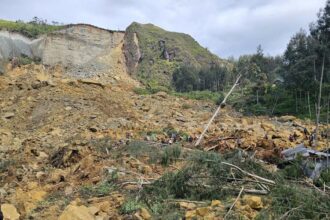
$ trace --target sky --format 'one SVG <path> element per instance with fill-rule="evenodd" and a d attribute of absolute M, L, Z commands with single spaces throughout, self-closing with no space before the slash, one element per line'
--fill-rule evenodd
<path fill-rule="evenodd" d="M 308 30 L 309 24 L 317 19 L 317 12 L 325 6 L 326 0 L 27 0 L 0 0 L 0 19 L 29 21 L 35 16 L 52 21 L 57 21 L 63 23 L 86 23 L 113 30 L 123 30 L 134 21 L 141 23 L 152 23 L 169 31 L 182 32 L 189 34 L 197 40 L 202 46 L 207 48 L 212 52 L 223 58 L 227 58 L 231 56 L 237 57 L 241 55 L 254 53 L 258 45 L 262 45 L 265 55 L 279 55 L 283 53 L 291 37 L 302 28 Z"/>

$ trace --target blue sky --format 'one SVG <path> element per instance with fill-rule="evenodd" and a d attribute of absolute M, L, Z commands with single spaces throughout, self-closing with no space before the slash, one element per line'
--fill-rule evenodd
<path fill-rule="evenodd" d="M 27 21 L 36 16 L 52 21 L 57 21 L 65 23 L 88 23 L 105 28 L 117 30 L 124 30 L 131 22 L 136 21 L 142 23 L 152 23 L 167 30 L 187 33 L 194 37 L 200 44 L 221 57 L 226 58 L 230 56 L 237 57 L 242 54 L 246 54 L 255 52 L 257 45 L 261 44 L 266 54 L 277 55 L 283 52 L 291 36 L 301 28 L 308 29 L 309 24 L 317 19 L 316 15 L 320 8 L 324 8 L 326 0 L 202 0 L 85 0 L 0 0 L 0 18 L 14 20 L 20 19 Z"/>

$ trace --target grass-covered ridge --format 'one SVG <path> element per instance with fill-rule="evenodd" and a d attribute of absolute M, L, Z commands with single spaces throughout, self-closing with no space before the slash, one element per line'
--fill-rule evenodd
<path fill-rule="evenodd" d="M 43 34 L 46 34 L 63 28 L 65 26 L 59 25 L 54 25 L 48 24 L 44 22 L 30 21 L 32 22 L 15 21 L 11 21 L 0 19 L 0 30 L 7 30 L 7 31 L 19 33 L 29 38 L 34 39 Z"/>
<path fill-rule="evenodd" d="M 213 54 L 206 48 L 203 47 L 188 34 L 167 31 L 152 24 L 141 24 L 134 22 L 126 29 L 127 33 L 136 33 L 138 39 L 139 47 L 142 56 L 137 67 L 137 76 L 143 81 L 156 80 L 161 85 L 169 86 L 172 79 L 172 74 L 175 69 L 183 65 L 187 65 L 199 68 L 207 67 L 215 63 L 220 64 L 225 62 Z M 167 56 L 163 54 L 167 52 Z"/>

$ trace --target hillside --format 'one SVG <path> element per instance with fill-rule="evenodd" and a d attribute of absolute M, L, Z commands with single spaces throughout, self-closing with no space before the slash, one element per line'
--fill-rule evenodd
<path fill-rule="evenodd" d="M 134 22 L 126 29 L 124 50 L 127 62 L 127 67 L 130 74 L 135 75 L 140 79 L 144 81 L 153 81 L 162 85 L 169 86 L 172 79 L 172 74 L 175 69 L 181 65 L 192 66 L 199 69 L 209 67 L 213 64 L 224 64 L 225 62 L 201 46 L 190 36 L 186 34 L 166 31 L 152 24 L 141 24 Z"/>
<path fill-rule="evenodd" d="M 293 219 L 328 219 L 330 206 L 329 189 L 330 180 L 329 169 L 321 170 L 320 166 L 327 168 L 328 124 L 321 124 L 317 145 L 312 147 L 312 131 L 316 129 L 314 123 L 288 115 L 280 117 L 246 116 L 236 111 L 229 105 L 223 105 L 220 113 L 211 124 L 200 145 L 194 145 L 217 107 L 214 102 L 206 100 L 195 100 L 162 91 L 151 94 L 137 92 L 146 88 L 139 81 L 168 86 L 174 69 L 183 64 L 201 68 L 215 62 L 223 64 L 222 60 L 210 53 L 189 36 L 184 34 L 168 32 L 150 24 L 144 25 L 133 23 L 125 32 L 108 30 L 85 24 L 70 25 L 58 30 L 44 34 L 32 39 L 19 33 L 6 30 L 0 30 L 0 59 L 3 63 L 3 72 L 0 76 L 0 206 L 5 219 L 94 220 L 117 219 L 121 220 L 182 219 L 284 219 L 288 216 Z M 229 97 L 229 102 L 243 92 L 236 88 L 236 93 Z M 297 160 L 288 160 L 289 156 L 297 156 Z M 288 157 L 282 152 L 291 152 Z"/>

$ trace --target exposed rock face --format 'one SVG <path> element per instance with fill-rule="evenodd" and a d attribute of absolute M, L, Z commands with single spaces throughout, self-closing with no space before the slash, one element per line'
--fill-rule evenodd
<path fill-rule="evenodd" d="M 122 43 L 125 33 L 118 31 L 111 31 L 84 24 L 77 25 L 71 25 L 64 29 L 39 37 L 38 39 L 32 40 L 16 33 L 12 33 L 5 31 L 0 31 L 0 60 L 8 59 L 21 56 L 22 54 L 32 58 L 41 58 L 43 64 L 53 66 L 57 64 L 61 64 L 68 69 L 70 74 L 80 77 L 93 76 L 108 69 L 110 64 L 106 62 L 101 62 L 99 58 L 100 57 L 108 55 Z"/>
<path fill-rule="evenodd" d="M 11 33 L 7 31 L 0 31 L 0 59 L 6 59 L 14 57 L 17 57 L 23 54 L 30 57 L 36 56 L 35 52 L 38 52 L 34 49 L 37 49 L 40 42 L 40 39 L 32 40 L 20 34 L 16 33 Z"/>
<path fill-rule="evenodd" d="M 136 73 L 137 69 L 138 63 L 142 57 L 141 54 L 139 47 L 139 42 L 136 33 L 128 30 L 124 38 L 124 56 L 125 54 L 127 72 L 133 75 Z"/>

